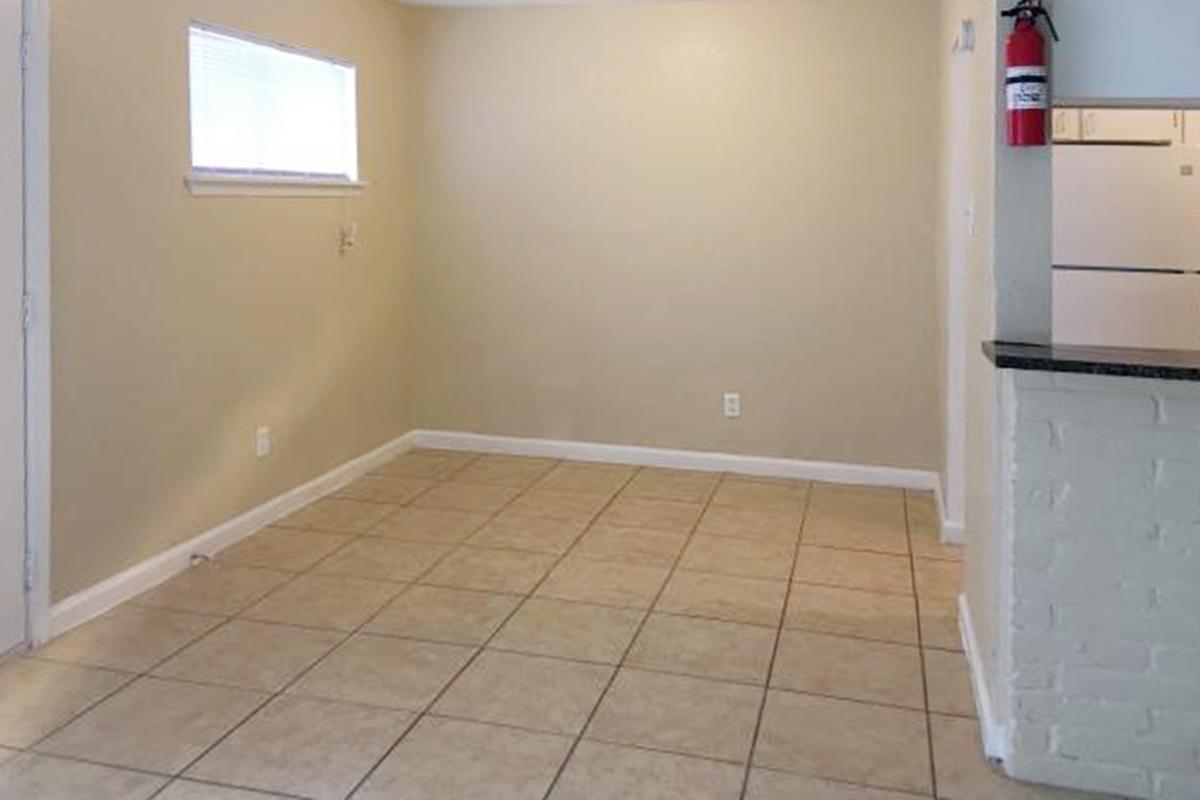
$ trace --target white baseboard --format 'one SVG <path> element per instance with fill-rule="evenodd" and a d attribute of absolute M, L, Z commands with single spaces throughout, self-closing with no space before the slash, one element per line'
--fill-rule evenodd
<path fill-rule="evenodd" d="M 46 630 L 47 638 L 57 636 L 96 617 L 187 569 L 195 555 L 211 556 L 316 500 L 338 490 L 374 468 L 411 449 L 414 437 L 409 432 L 368 453 L 345 463 L 302 485 L 277 496 L 258 506 L 187 541 L 53 605 Z"/>
<path fill-rule="evenodd" d="M 269 524 L 342 487 L 377 466 L 414 447 L 550 457 L 576 460 L 727 472 L 739 474 L 937 491 L 939 480 L 932 471 L 633 446 L 499 436 L 447 431 L 415 430 L 242 514 L 85 590 L 52 605 L 48 625 L 42 627 L 48 637 L 57 636 L 105 612 L 187 569 L 196 554 L 209 556 L 240 541 Z"/>
<path fill-rule="evenodd" d="M 991 702 L 986 680 L 986 675 L 969 605 L 965 594 L 961 594 L 958 599 L 960 632 L 966 657 L 968 661 L 976 705 L 984 754 L 989 759 L 1002 762 L 1008 758 L 1006 729 L 997 719 Z"/>
<path fill-rule="evenodd" d="M 935 496 L 940 525 L 940 535 L 942 543 L 960 545 L 965 544 L 965 523 L 960 520 L 951 520 L 948 515 L 942 481 L 939 479 L 935 488 Z"/>
<path fill-rule="evenodd" d="M 574 460 L 698 470 L 849 484 L 884 486 L 917 490 L 935 490 L 938 482 L 937 475 L 932 471 L 707 452 L 560 440 L 538 439 L 431 430 L 415 430 L 413 444 L 417 447 L 514 455 L 537 456 Z"/>

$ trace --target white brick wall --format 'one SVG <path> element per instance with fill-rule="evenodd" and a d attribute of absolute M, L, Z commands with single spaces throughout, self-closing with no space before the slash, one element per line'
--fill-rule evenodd
<path fill-rule="evenodd" d="M 1200 800 L 1200 383 L 1016 372 L 1009 395 L 1012 444 L 1002 474 L 1012 481 L 1011 642 L 1010 772 L 1016 778 L 1158 800 Z"/>

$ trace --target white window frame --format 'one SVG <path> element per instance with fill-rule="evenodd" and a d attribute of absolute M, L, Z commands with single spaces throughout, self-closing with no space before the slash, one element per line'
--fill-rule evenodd
<path fill-rule="evenodd" d="M 276 41 L 257 35 L 192 19 L 184 32 L 188 66 L 187 78 L 189 147 L 188 152 L 189 169 L 184 182 L 193 196 L 314 197 L 339 197 L 359 195 L 369 184 L 360 178 L 356 179 L 284 173 L 279 174 L 198 168 L 193 167 L 192 108 L 190 42 L 191 30 L 195 28 L 339 65 L 359 69 L 356 63 L 313 50 Z M 354 113 L 358 114 L 357 99 Z"/>

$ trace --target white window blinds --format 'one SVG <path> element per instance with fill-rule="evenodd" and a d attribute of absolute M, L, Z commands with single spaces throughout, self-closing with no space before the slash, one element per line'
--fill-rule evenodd
<path fill-rule="evenodd" d="M 350 65 L 243 38 L 195 24 L 190 29 L 190 66 L 192 133 L 192 169 L 197 172 L 273 175 L 357 180 L 356 68 Z"/>

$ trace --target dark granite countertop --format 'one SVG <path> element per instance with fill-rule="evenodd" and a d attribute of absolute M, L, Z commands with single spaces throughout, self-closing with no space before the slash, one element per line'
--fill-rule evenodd
<path fill-rule="evenodd" d="M 1186 350 L 1168 350 L 1061 345 L 1038 345 L 998 342 L 984 342 L 983 347 L 984 353 L 998 368 L 1019 370 L 1119 376 L 1153 379 L 1185 381 L 1200 381 L 1200 351 Z"/>

